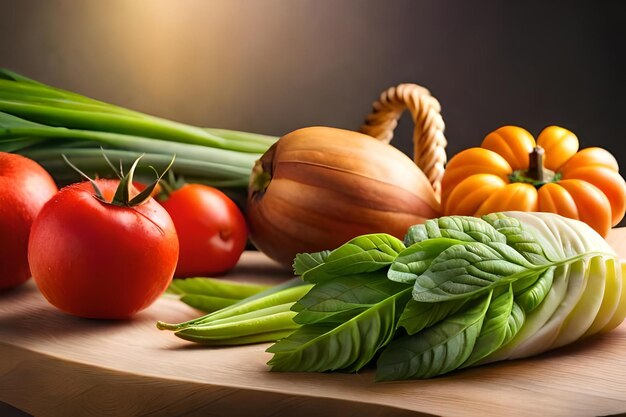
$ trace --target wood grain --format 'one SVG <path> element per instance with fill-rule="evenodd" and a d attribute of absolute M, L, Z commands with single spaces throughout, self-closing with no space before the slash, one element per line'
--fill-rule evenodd
<path fill-rule="evenodd" d="M 499 363 L 458 372 L 432 380 L 374 383 L 372 370 L 351 374 L 271 373 L 265 364 L 270 357 L 265 351 L 267 344 L 225 348 L 198 347 L 178 339 L 168 332 L 158 331 L 154 325 L 157 319 L 174 322 L 196 317 L 198 313 L 172 298 L 164 297 L 132 320 L 119 322 L 78 319 L 57 311 L 42 298 L 33 284 L 0 295 L 0 400 L 36 416 L 101 415 L 105 416 L 132 415 L 292 416 L 325 415 L 363 416 L 455 415 L 498 416 L 583 416 L 626 413 L 626 324 L 611 332 L 535 358 Z M 285 280 L 289 275 L 259 253 L 249 252 L 244 255 L 240 266 L 227 279 L 272 282 Z M 626 260 L 626 229 L 613 230 L 607 239 Z"/>

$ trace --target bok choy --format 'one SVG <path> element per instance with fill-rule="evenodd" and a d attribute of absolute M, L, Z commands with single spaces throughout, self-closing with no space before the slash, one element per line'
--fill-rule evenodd
<path fill-rule="evenodd" d="M 434 377 L 467 367 L 508 359 L 523 358 L 566 345 L 584 337 L 611 330 L 621 323 L 626 315 L 626 286 L 623 281 L 624 267 L 608 243 L 585 223 L 548 213 L 507 212 L 487 215 L 480 218 L 453 216 L 430 220 L 410 228 L 403 242 L 391 236 L 382 234 L 360 236 L 333 251 L 297 255 L 294 265 L 296 273 L 313 286 L 291 309 L 296 313 L 293 320 L 302 326 L 267 350 L 274 355 L 269 363 L 274 371 L 357 371 L 376 358 L 377 380 L 391 380 Z"/>
<path fill-rule="evenodd" d="M 106 149 L 110 158 L 131 164 L 140 154 L 145 154 L 143 160 L 158 170 L 165 168 L 175 153 L 176 157 L 173 170 L 190 181 L 223 188 L 247 188 L 250 173 L 255 161 L 278 139 L 272 136 L 218 129 L 200 128 L 148 115 L 88 98 L 77 94 L 48 86 L 5 69 L 0 69 L 0 151 L 20 153 L 37 161 L 52 174 L 57 182 L 64 183 L 79 180 L 78 175 L 59 158 L 62 153 L 91 175 L 102 175 L 110 172 L 102 157 L 101 148 Z"/>

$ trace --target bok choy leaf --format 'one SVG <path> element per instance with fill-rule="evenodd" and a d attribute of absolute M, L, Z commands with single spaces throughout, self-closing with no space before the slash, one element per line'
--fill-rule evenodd
<path fill-rule="evenodd" d="M 297 271 L 313 288 L 291 308 L 296 314 L 294 320 L 304 326 L 267 349 L 275 355 L 269 363 L 276 371 L 357 371 L 377 357 L 377 380 L 435 377 L 460 369 L 500 360 L 527 357 L 571 343 L 581 338 L 616 327 L 626 317 L 626 289 L 623 280 L 624 266 L 606 241 L 584 223 L 548 213 L 507 212 L 487 215 L 480 219 L 459 216 L 443 217 L 409 228 L 403 245 L 386 235 L 371 235 L 360 237 L 333 251 L 298 255 L 294 264 Z"/>

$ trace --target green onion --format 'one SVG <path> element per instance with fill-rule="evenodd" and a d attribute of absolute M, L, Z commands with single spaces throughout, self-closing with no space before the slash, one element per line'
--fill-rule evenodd
<path fill-rule="evenodd" d="M 169 286 L 167 292 L 174 294 L 179 295 L 182 302 L 194 308 L 210 313 L 220 310 L 239 302 L 244 299 L 267 290 L 272 286 L 260 284 L 233 282 L 221 279 L 202 277 L 193 277 L 184 279 L 174 279 Z"/>
<path fill-rule="evenodd" d="M 288 336 L 301 325 L 292 320 L 297 313 L 291 310 L 294 304 L 312 288 L 312 284 L 306 284 L 299 278 L 295 278 L 278 285 L 262 290 L 258 284 L 250 284 L 232 283 L 204 278 L 192 278 L 185 280 L 175 280 L 168 291 L 177 294 L 185 294 L 180 300 L 194 307 L 195 303 L 206 311 L 224 305 L 222 309 L 217 309 L 204 316 L 176 324 L 157 322 L 157 329 L 175 331 L 176 336 L 186 340 L 212 346 L 235 345 L 276 341 Z M 252 295 L 240 300 L 233 299 L 246 292 Z M 186 296 L 195 298 L 185 300 Z"/>
<path fill-rule="evenodd" d="M 184 332 L 180 332 L 176 333 L 177 336 L 183 339 L 202 344 L 213 346 L 230 346 L 254 344 L 257 343 L 272 342 L 283 339 L 293 333 L 294 329 L 290 329 L 288 330 L 279 330 L 263 333 L 251 334 L 247 334 L 243 336 L 235 337 L 216 338 L 191 335 Z M 280 323 L 278 323 L 273 327 L 280 327 Z M 288 320 L 292 320 L 289 317 Z"/>
<path fill-rule="evenodd" d="M 88 173 L 107 177 L 110 173 L 109 167 L 99 159 L 103 147 L 110 159 L 117 159 L 123 162 L 134 160 L 141 154 L 147 154 L 143 159 L 158 167 L 163 166 L 173 155 L 177 156 L 173 169 L 188 180 L 222 188 L 246 188 L 254 162 L 276 141 L 277 137 L 222 129 L 203 128 L 176 122 L 130 110 L 46 85 L 0 68 L 0 151 L 20 153 L 39 162 L 48 169 L 58 182 L 69 182 L 77 179 L 69 167 L 61 162 L 60 155 L 64 154 Z"/>
<path fill-rule="evenodd" d="M 227 298 L 241 300 L 267 290 L 273 287 L 272 285 L 253 283 L 229 281 L 229 280 L 205 277 L 192 277 L 181 279 L 177 278 L 172 281 L 168 288 L 168 292 L 181 295 L 192 294 Z"/>
<path fill-rule="evenodd" d="M 214 340 L 221 340 L 271 332 L 280 331 L 294 330 L 301 326 L 293 322 L 293 318 L 297 313 L 289 310 L 253 318 L 240 320 L 233 322 L 189 327 L 176 333 L 177 336 L 188 340 L 200 342 L 208 342 Z"/>
<path fill-rule="evenodd" d="M 232 305 L 240 301 L 240 299 L 196 294 L 188 294 L 180 296 L 180 301 L 194 308 L 202 311 L 206 313 L 217 311 Z"/>
<path fill-rule="evenodd" d="M 80 178 L 61 158 L 62 153 L 88 175 L 93 176 L 110 171 L 110 167 L 102 157 L 102 150 L 98 148 L 67 148 L 63 147 L 53 148 L 38 148 L 34 147 L 20 151 L 21 154 L 37 161 L 50 172 L 56 174 L 55 178 L 58 182 L 62 178 L 72 181 L 76 181 Z M 177 157 L 172 168 L 189 182 L 196 179 L 206 184 L 217 187 L 245 187 L 247 183 L 247 172 L 244 167 L 232 164 Z M 135 151 L 113 150 L 107 150 L 106 153 L 110 160 L 119 160 L 124 164 L 132 163 L 137 157 L 143 154 L 143 161 L 147 164 L 154 166 L 157 170 L 162 169 L 170 163 L 172 154 L 148 153 Z M 137 179 L 141 179 L 148 171 L 138 171 Z"/>
<path fill-rule="evenodd" d="M 253 313 L 261 311 L 266 312 L 268 308 L 279 306 L 285 311 L 289 310 L 289 303 L 293 304 L 309 291 L 312 285 L 304 283 L 300 278 L 295 278 L 282 284 L 275 286 L 244 299 L 232 305 L 204 316 L 180 323 L 174 324 L 159 321 L 156 326 L 162 330 L 172 330 L 176 331 L 196 326 L 202 326 L 217 322 L 221 320 L 250 313 Z"/>

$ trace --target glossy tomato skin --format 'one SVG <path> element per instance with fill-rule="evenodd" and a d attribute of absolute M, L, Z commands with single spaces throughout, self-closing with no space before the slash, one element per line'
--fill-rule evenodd
<path fill-rule="evenodd" d="M 172 278 L 178 257 L 178 242 L 173 222 L 165 210 L 153 199 L 149 199 L 146 203 L 132 207 L 122 207 L 104 203 L 95 197 L 92 186 L 87 182 L 65 187 L 43 207 L 32 228 L 29 244 L 29 261 L 34 279 L 42 293 L 49 302 L 65 312 L 81 317 L 113 319 L 127 318 L 152 304 L 166 289 Z M 95 180 L 109 202 L 119 182 L 115 180 Z"/>
<path fill-rule="evenodd" d="M 187 184 L 172 192 L 166 200 L 161 202 L 172 218 L 176 228 L 180 244 L 180 255 L 175 277 L 209 276 L 223 273 L 235 266 L 245 247 L 248 234 L 245 218 L 235 203 L 223 193 L 215 188 L 199 184 Z"/>
<path fill-rule="evenodd" d="M 20 155 L 0 152 L 0 290 L 14 287 L 28 280 L 31 275 L 28 264 L 27 253 L 29 235 L 32 224 L 42 207 L 58 190 L 51 176 L 38 163 Z"/>

